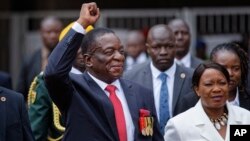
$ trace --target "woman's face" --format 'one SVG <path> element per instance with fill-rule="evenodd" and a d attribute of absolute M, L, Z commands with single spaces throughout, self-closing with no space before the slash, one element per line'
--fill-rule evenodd
<path fill-rule="evenodd" d="M 229 88 L 230 91 L 234 90 L 239 86 L 241 79 L 241 69 L 240 58 L 233 52 L 225 50 L 222 50 L 216 53 L 214 59 L 213 57 L 213 61 L 225 67 L 229 73 L 230 77 Z"/>
<path fill-rule="evenodd" d="M 205 110 L 207 109 L 222 108 L 225 104 L 228 98 L 228 93 L 229 89 L 227 80 L 223 73 L 215 69 L 211 68 L 208 69 L 206 69 L 201 76 L 198 86 L 194 87 L 196 94 L 201 97 L 200 98 L 203 106 Z"/>

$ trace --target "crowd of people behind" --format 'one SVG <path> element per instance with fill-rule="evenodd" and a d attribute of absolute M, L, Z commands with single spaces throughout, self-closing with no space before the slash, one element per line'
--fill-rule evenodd
<path fill-rule="evenodd" d="M 60 19 L 50 16 L 43 19 L 40 25 L 40 29 L 43 45 L 40 49 L 26 59 L 22 65 L 16 90 L 12 89 L 10 75 L 0 72 L 0 108 L 1 114 L 0 119 L 0 141 L 46 141 L 57 141 L 61 140 L 70 141 L 169 141 L 191 141 L 195 140 L 230 141 L 230 125 L 239 125 L 250 124 L 250 70 L 249 55 L 236 43 L 231 42 L 219 44 L 212 49 L 210 57 L 203 60 L 193 55 L 190 51 L 191 36 L 189 26 L 183 19 L 173 19 L 167 23 L 158 24 L 151 27 L 146 36 L 138 30 L 129 31 L 124 46 L 114 31 L 108 28 L 99 27 L 91 28 L 100 17 L 100 12 L 96 3 L 83 3 L 81 8 L 79 18 L 64 29 Z"/>

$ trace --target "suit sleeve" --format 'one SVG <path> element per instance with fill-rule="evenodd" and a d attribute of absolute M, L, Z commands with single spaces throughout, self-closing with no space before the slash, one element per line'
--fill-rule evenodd
<path fill-rule="evenodd" d="M 77 53 L 77 51 L 80 46 L 82 39 L 84 35 L 75 31 L 72 28 L 66 35 L 61 42 L 59 42 L 51 54 L 49 58 L 47 66 L 44 73 L 45 80 L 45 84 L 49 92 L 50 96 L 53 101 L 57 106 L 60 110 L 63 114 L 67 109 L 71 101 L 72 94 L 74 93 L 74 89 L 72 85 L 69 77 L 69 73 L 72 67 L 73 62 Z"/>
<path fill-rule="evenodd" d="M 36 96 L 35 101 L 31 104 L 29 106 L 28 114 L 29 116 L 31 127 L 33 133 L 36 140 L 37 141 L 43 141 L 47 139 L 49 125 L 52 121 L 52 103 L 47 90 L 44 84 L 44 82 L 41 76 L 39 76 L 37 80 L 37 85 L 34 91 L 36 92 Z"/>
<path fill-rule="evenodd" d="M 167 124 L 165 128 L 164 140 L 167 141 L 181 141 L 181 138 L 177 129 L 173 121 L 173 120 L 170 119 Z"/>

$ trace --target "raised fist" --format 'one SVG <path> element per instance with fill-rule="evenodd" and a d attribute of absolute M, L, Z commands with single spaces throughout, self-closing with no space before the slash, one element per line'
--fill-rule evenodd
<path fill-rule="evenodd" d="M 92 25 L 94 25 L 98 19 L 100 15 L 99 10 L 99 9 L 96 4 L 95 2 L 90 2 L 92 3 L 86 3 L 82 4 L 82 5 L 79 18 L 78 18 L 77 22 L 82 25 L 86 30 L 87 26 Z"/>

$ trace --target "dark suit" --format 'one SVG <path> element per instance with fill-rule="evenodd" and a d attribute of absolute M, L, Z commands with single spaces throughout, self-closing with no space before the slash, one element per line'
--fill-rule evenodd
<path fill-rule="evenodd" d="M 194 106 L 198 102 L 199 98 L 194 92 L 192 92 L 188 94 L 183 97 L 182 98 L 180 103 L 177 107 L 177 113 L 181 113 L 185 111 Z M 239 106 L 246 109 L 250 111 L 250 95 L 245 92 L 239 92 L 239 101 L 240 105 Z"/>
<path fill-rule="evenodd" d="M 52 99 L 65 117 L 66 121 L 66 129 L 64 137 L 64 140 L 73 141 L 83 140 L 90 141 L 118 141 L 118 135 L 113 107 L 109 99 L 105 93 L 93 79 L 86 72 L 82 75 L 72 74 L 69 75 L 70 70 L 77 51 L 81 43 L 83 36 L 82 34 L 78 33 L 71 29 L 64 38 L 57 46 L 52 53 L 49 59 L 48 65 L 45 71 L 45 80 L 47 88 Z M 135 127 L 134 140 L 139 141 L 163 141 L 163 137 L 161 135 L 157 121 L 153 98 L 151 92 L 145 88 L 126 80 L 120 79 L 120 82 L 124 92 L 132 119 Z M 145 109 L 149 110 L 154 118 L 154 135 L 151 137 L 142 135 L 139 130 L 139 109 Z"/>
<path fill-rule="evenodd" d="M 180 97 L 192 91 L 191 86 L 193 71 L 194 70 L 184 67 L 182 67 L 178 65 L 175 66 L 177 66 L 176 68 L 174 84 L 173 93 L 173 99 L 172 106 L 173 116 L 175 116 L 177 114 L 175 108 L 179 103 Z M 153 90 L 153 85 L 152 74 L 150 66 L 150 62 L 146 62 L 146 63 L 139 65 L 135 67 L 131 70 L 125 73 L 123 77 L 126 79 L 133 81 L 150 89 Z"/>
<path fill-rule="evenodd" d="M 199 64 L 203 63 L 203 60 L 200 59 L 194 56 L 191 56 L 191 68 L 196 69 L 197 68 Z"/>
<path fill-rule="evenodd" d="M 1 87 L 0 88 L 0 114 L 1 112 L 0 121 L 0 141 L 32 141 L 34 140 L 30 126 L 30 125 L 26 108 L 24 100 L 21 94 L 17 93 L 14 91 Z"/>
<path fill-rule="evenodd" d="M 10 89 L 12 89 L 12 84 L 11 77 L 8 73 L 4 72 L 1 71 L 0 74 L 0 86 Z"/>
<path fill-rule="evenodd" d="M 25 61 L 21 67 L 21 68 L 18 80 L 17 87 L 17 91 L 23 94 L 26 102 L 29 88 L 31 83 L 36 76 L 41 72 L 41 49 L 38 49 L 38 50 L 34 52 L 34 54 L 26 59 L 25 60 Z"/>

